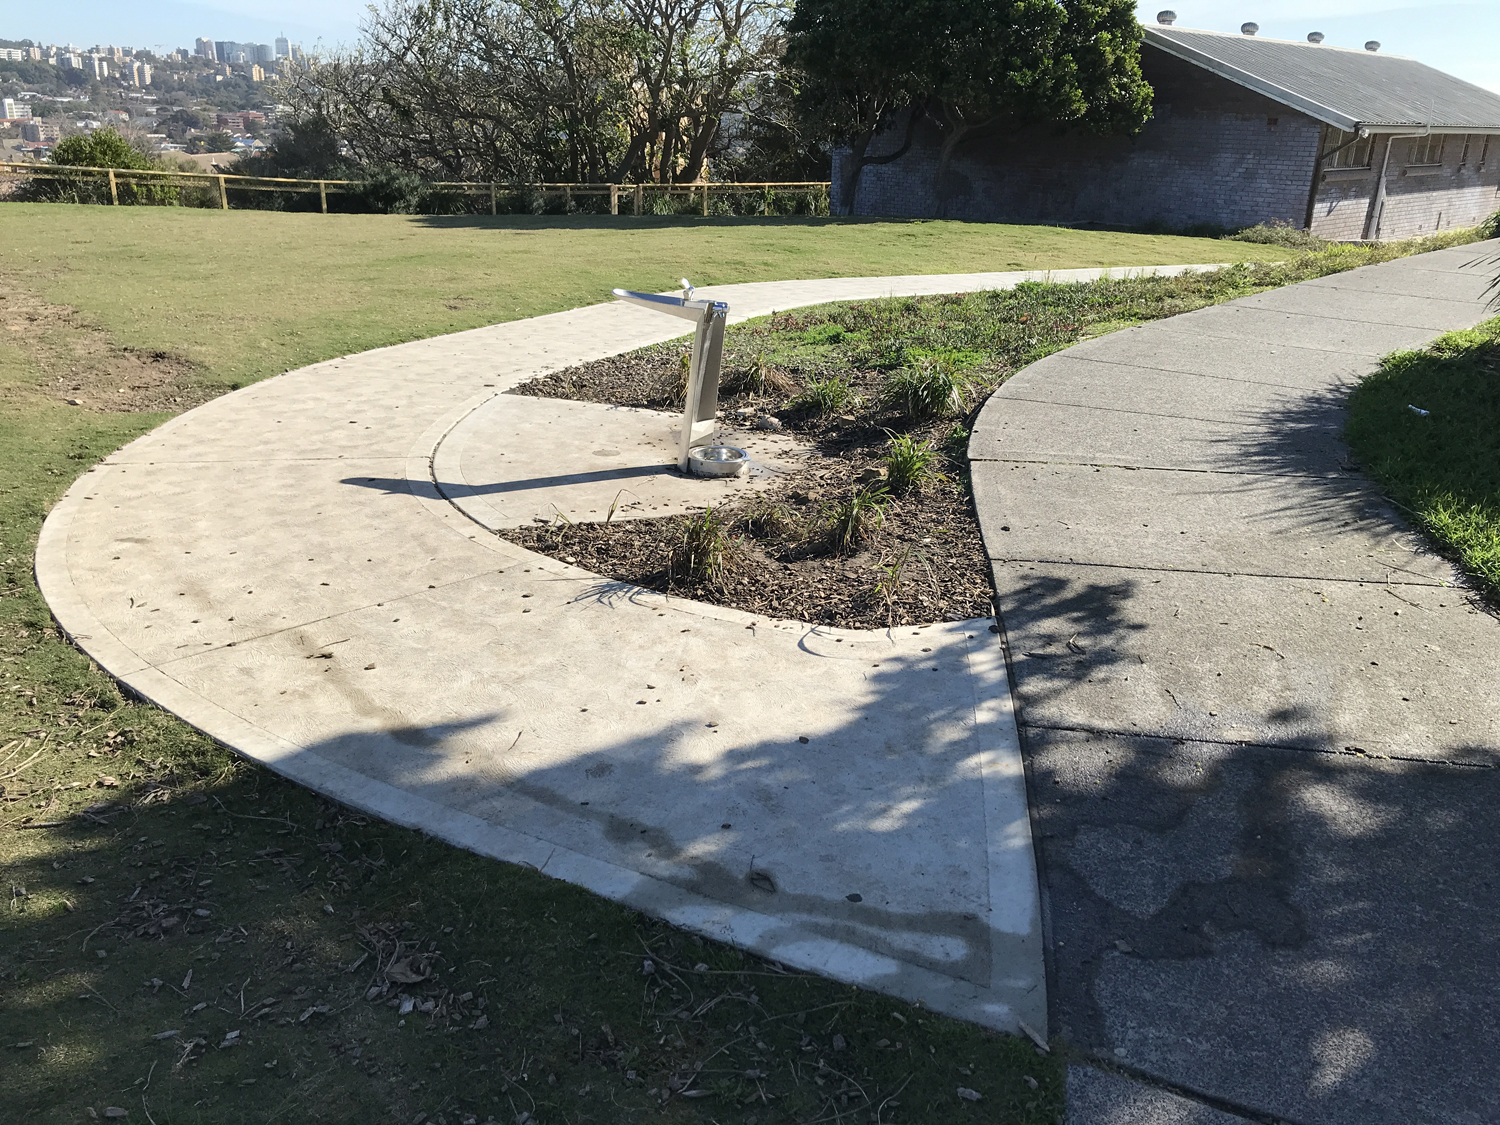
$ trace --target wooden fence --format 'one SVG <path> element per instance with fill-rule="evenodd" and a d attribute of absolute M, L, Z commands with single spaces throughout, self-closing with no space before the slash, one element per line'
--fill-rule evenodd
<path fill-rule="evenodd" d="M 772 191 L 828 195 L 832 185 L 827 181 L 800 182 L 701 182 L 674 184 L 459 182 L 426 182 L 429 187 L 488 199 L 490 214 L 498 214 L 500 197 L 525 192 L 538 192 L 544 204 L 549 197 L 560 198 L 566 211 L 572 211 L 575 197 L 608 197 L 610 215 L 620 215 L 621 199 L 626 199 L 633 215 L 643 215 L 647 196 L 684 196 L 696 207 L 701 197 L 701 215 L 709 216 L 711 193 L 723 195 L 760 192 L 763 197 L 763 214 L 770 214 Z M 72 181 L 90 177 L 107 181 L 111 202 L 118 206 L 120 185 L 202 186 L 216 196 L 220 209 L 229 210 L 229 190 L 318 194 L 322 213 L 328 214 L 328 195 L 358 191 L 365 185 L 360 181 L 327 179 L 315 180 L 174 171 L 112 169 L 24 162 L 0 162 L 0 175 Z"/>

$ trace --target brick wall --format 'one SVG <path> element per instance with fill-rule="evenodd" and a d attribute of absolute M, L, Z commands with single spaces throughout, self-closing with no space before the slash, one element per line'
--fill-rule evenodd
<path fill-rule="evenodd" d="M 1135 226 L 1158 222 L 1174 228 L 1202 224 L 1235 227 L 1275 220 L 1304 225 L 1321 126 L 1312 119 L 1148 46 L 1143 49 L 1143 68 L 1156 93 L 1154 116 L 1136 138 L 1100 137 L 1035 126 L 1010 135 L 981 137 L 961 145 L 938 184 L 937 134 L 930 125 L 900 162 L 864 168 L 856 197 L 856 213 L 1024 222 L 1094 223 Z M 899 141 L 889 134 L 871 148 L 890 152 Z M 836 192 L 841 196 L 843 156 L 839 154 L 835 164 Z"/>
<path fill-rule="evenodd" d="M 1392 147 L 1386 170 L 1386 196 L 1380 220 L 1381 239 L 1407 238 L 1457 227 L 1473 226 L 1500 210 L 1500 137 L 1491 138 L 1487 152 L 1483 137 L 1474 135 L 1465 154 L 1465 136 L 1446 137 L 1440 170 L 1410 166 L 1412 141 L 1398 138 L 1389 142 Z M 1315 200 L 1312 229 L 1319 236 L 1332 239 L 1357 239 L 1365 236 L 1385 150 L 1384 142 L 1374 145 L 1371 169 L 1350 179 L 1350 172 L 1338 171 L 1324 176 Z"/>

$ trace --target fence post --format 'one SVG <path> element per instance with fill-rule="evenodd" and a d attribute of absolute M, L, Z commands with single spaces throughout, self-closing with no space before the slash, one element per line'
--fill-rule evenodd
<path fill-rule="evenodd" d="M 489 183 L 490 206 L 492 216 L 497 215 L 497 194 L 495 181 Z"/>
<path fill-rule="evenodd" d="M 326 181 L 318 181 L 320 194 L 321 212 L 326 215 L 328 213 L 327 204 Z"/>
<path fill-rule="evenodd" d="M 222 210 L 229 210 L 225 177 L 221 174 L 217 179 Z"/>
<path fill-rule="evenodd" d="M 565 185 L 564 189 L 565 201 L 565 214 L 572 214 L 572 196 L 571 185 Z"/>
<path fill-rule="evenodd" d="M 117 205 L 119 204 L 115 170 L 111 167 L 108 171 L 108 179 L 112 204 Z"/>
<path fill-rule="evenodd" d="M 703 183 L 703 192 L 702 213 L 703 217 L 708 217 L 709 213 L 709 187 L 707 182 Z"/>
<path fill-rule="evenodd" d="M 616 216 L 619 214 L 619 184 L 610 184 L 610 214 Z"/>
<path fill-rule="evenodd" d="M 634 215 L 638 217 L 642 214 L 643 208 L 643 201 L 644 185 L 638 182 L 634 188 Z"/>

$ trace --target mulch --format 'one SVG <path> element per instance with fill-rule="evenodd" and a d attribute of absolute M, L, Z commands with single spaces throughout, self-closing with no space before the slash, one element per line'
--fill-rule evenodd
<path fill-rule="evenodd" d="M 831 507 L 854 494 L 861 473 L 879 464 L 894 422 L 866 404 L 843 416 L 800 414 L 785 408 L 785 403 L 738 391 L 728 363 L 719 413 L 775 411 L 775 417 L 814 447 L 811 456 L 761 494 L 734 499 L 720 510 L 731 537 L 724 574 L 716 581 L 696 580 L 674 571 L 670 560 L 684 537 L 687 519 L 680 516 L 595 523 L 541 525 L 503 531 L 504 539 L 613 579 L 754 614 L 844 628 L 871 629 L 990 616 L 993 612 L 991 571 L 968 487 L 967 469 L 961 455 L 942 458 L 941 478 L 886 503 L 883 522 L 859 547 L 841 554 L 823 531 Z M 681 345 L 668 344 L 552 373 L 515 389 L 514 393 L 660 409 L 671 408 Z M 941 447 L 956 418 L 916 428 L 900 427 Z M 754 518 L 770 504 L 779 510 L 783 531 L 770 531 Z M 877 372 L 850 372 L 854 387 L 879 385 Z M 799 383 L 809 373 L 790 371 Z"/>

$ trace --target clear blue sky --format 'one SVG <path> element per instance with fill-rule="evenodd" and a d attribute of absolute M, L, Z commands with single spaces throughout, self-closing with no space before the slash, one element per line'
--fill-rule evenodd
<path fill-rule="evenodd" d="M 1178 13 L 1178 26 L 1233 32 L 1246 20 L 1259 23 L 1262 35 L 1301 40 L 1310 31 L 1322 31 L 1333 44 L 1358 48 L 1368 39 L 1380 40 L 1385 51 L 1411 56 L 1473 82 L 1500 91 L 1500 0 L 1394 6 L 1368 0 L 1166 0 L 1137 7 L 1141 20 L 1154 23 L 1156 12 L 1169 6 Z M 266 43 L 282 32 L 309 48 L 320 41 L 328 46 L 355 41 L 366 0 L 76 0 L 31 6 L 15 0 L 0 13 L 0 37 L 40 39 L 45 42 L 104 43 L 148 48 L 190 46 L 196 36 Z"/>

